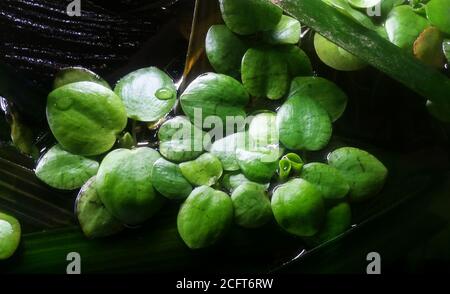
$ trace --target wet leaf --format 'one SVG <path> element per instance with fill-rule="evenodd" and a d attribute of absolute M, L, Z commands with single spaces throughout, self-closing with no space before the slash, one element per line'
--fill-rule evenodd
<path fill-rule="evenodd" d="M 281 46 L 277 47 L 277 51 L 281 54 L 287 63 L 290 76 L 292 77 L 313 75 L 313 70 L 311 62 L 309 58 L 303 50 L 297 46 L 293 45 L 287 45 L 285 46 Z"/>
<path fill-rule="evenodd" d="M 65 85 L 72 83 L 85 81 L 89 82 L 93 82 L 103 86 L 109 89 L 111 89 L 110 85 L 103 79 L 99 75 L 85 68 L 81 67 L 67 67 L 69 68 L 64 68 L 59 71 L 55 76 L 53 84 L 53 89 L 56 89 Z"/>
<path fill-rule="evenodd" d="M 361 69 L 365 67 L 366 63 L 357 57 L 347 51 L 341 47 L 333 43 L 320 35 L 316 33 L 314 36 L 314 46 L 317 54 L 322 62 L 331 67 L 337 70 L 344 71 L 353 71 Z"/>
<path fill-rule="evenodd" d="M 224 25 L 213 25 L 209 30 L 206 37 L 205 49 L 209 62 L 217 73 L 225 74 L 236 78 L 240 78 L 241 68 L 241 62 L 244 55 L 248 48 L 248 46 L 237 36 Z"/>
<path fill-rule="evenodd" d="M 96 180 L 96 186 L 99 197 L 105 206 L 112 215 L 124 224 L 135 225 L 143 222 L 155 214 L 161 208 L 163 201 L 162 197 L 155 192 L 152 183 L 152 166 L 160 157 L 159 153 L 152 149 L 146 147 L 142 147 L 131 150 L 125 149 L 118 149 L 111 152 L 103 159 L 98 172 Z"/>
<path fill-rule="evenodd" d="M 10 258 L 14 254 L 18 247 L 20 242 L 21 236 L 21 227 L 19 221 L 14 217 L 0 212 L 0 260 L 4 260 Z"/>
<path fill-rule="evenodd" d="M 236 151 L 237 147 L 241 146 L 241 147 L 245 146 L 246 139 L 246 135 L 243 131 L 238 133 L 235 133 L 218 140 L 214 142 L 211 146 L 210 153 L 214 155 L 219 158 L 225 171 L 234 171 L 239 170 L 239 166 L 236 157 Z"/>
<path fill-rule="evenodd" d="M 79 155 L 72 154 L 62 149 L 60 145 L 56 145 L 46 152 L 44 156 L 38 162 L 35 172 L 37 177 L 45 183 L 54 188 L 65 190 L 71 190 L 79 188 L 85 184 L 90 178 L 96 174 L 100 164 L 96 161 Z"/>
<path fill-rule="evenodd" d="M 97 193 L 95 183 L 95 176 L 85 183 L 78 194 L 75 209 L 77 218 L 83 232 L 86 237 L 91 238 L 99 238 L 113 235 L 123 230 L 123 225 L 109 213 L 100 199 Z"/>
<path fill-rule="evenodd" d="M 282 9 L 275 5 L 269 0 L 249 0 L 245 1 L 239 0 L 219 0 L 223 19 L 226 25 L 234 32 L 241 35 L 250 35 L 262 31 L 266 31 L 275 28 L 282 16 Z"/>
<path fill-rule="evenodd" d="M 187 198 L 192 191 L 193 188 L 183 175 L 178 165 L 162 158 L 161 158 L 154 163 L 152 170 L 152 182 L 155 189 L 164 196 L 169 199 L 174 200 L 182 200 Z"/>
<path fill-rule="evenodd" d="M 366 200 L 372 196 L 376 195 L 383 187 L 388 173 L 387 168 L 375 157 L 369 153 L 360 149 L 351 147 L 344 147 L 334 151 L 328 155 L 328 161 L 329 165 L 339 170 L 342 175 L 350 187 L 349 195 L 350 201 L 361 201 Z"/>
<path fill-rule="evenodd" d="M 117 84 L 114 90 L 117 95 L 123 100 L 129 118 L 139 121 L 148 122 L 153 122 L 157 121 L 169 113 L 175 104 L 177 96 L 176 88 L 172 80 L 167 74 L 155 67 L 149 67 L 135 71 L 122 78 Z"/>
<path fill-rule="evenodd" d="M 319 102 L 322 107 L 326 109 L 333 123 L 334 122 L 341 117 L 347 105 L 347 96 L 337 85 L 330 81 L 320 77 L 297 77 L 292 81 L 289 96 L 297 95 L 297 93 L 314 99 Z"/>
<path fill-rule="evenodd" d="M 95 83 L 89 82 L 76 82 L 60 87 L 50 93 L 47 103 L 47 117 L 50 128 L 54 136 L 64 149 L 72 153 L 88 156 L 101 154 L 109 150 L 114 144 L 119 133 L 126 127 L 127 121 L 125 109 L 121 100 L 115 93 L 108 89 Z"/>
<path fill-rule="evenodd" d="M 279 186 L 274 191 L 271 202 L 273 213 L 277 222 L 283 229 L 292 234 L 305 237 L 314 235 L 318 232 L 324 220 L 325 214 L 324 202 L 319 191 L 313 185 L 306 181 L 301 179 L 293 179 Z"/>
<path fill-rule="evenodd" d="M 302 178 L 314 185 L 321 194 L 324 199 L 340 199 L 345 197 L 348 193 L 350 188 L 349 185 L 343 176 L 337 169 L 326 164 L 320 163 L 311 163 L 304 165 L 300 175 Z"/>
<path fill-rule="evenodd" d="M 196 159 L 192 161 L 184 162 L 179 165 L 182 175 L 192 184 L 196 186 L 211 186 L 218 182 L 223 172 L 222 165 L 219 159 L 210 153 L 205 153 Z"/>
<path fill-rule="evenodd" d="M 246 178 L 252 181 L 260 183 L 265 183 L 269 182 L 276 172 L 278 166 L 279 152 L 280 154 L 279 148 L 272 149 L 265 147 L 260 148 L 238 148 L 236 151 L 236 157 L 238 161 L 239 166 Z"/>
<path fill-rule="evenodd" d="M 425 5 L 426 13 L 427 17 L 431 24 L 437 27 L 438 29 L 447 34 L 450 34 L 450 0 L 431 0 Z"/>
<path fill-rule="evenodd" d="M 315 100 L 299 93 L 289 98 L 281 107 L 277 114 L 277 123 L 281 143 L 286 147 L 292 150 L 309 150 L 313 151 L 322 149 L 327 145 L 331 137 L 332 131 L 332 126 L 330 118 L 326 110 Z"/>
<path fill-rule="evenodd" d="M 271 204 L 265 189 L 259 184 L 249 182 L 241 185 L 235 189 L 231 196 L 233 202 L 235 223 L 246 228 L 257 228 L 262 226 L 272 219 L 272 215 Z"/>
<path fill-rule="evenodd" d="M 244 108 L 250 99 L 243 85 L 236 80 L 228 76 L 214 73 L 207 73 L 196 78 L 187 88 L 183 93 L 180 98 L 181 105 L 184 112 L 191 121 L 195 121 L 197 111 L 197 121 L 203 122 L 209 117 L 214 116 L 222 120 L 222 123 L 225 124 L 227 116 L 232 117 L 247 117 Z"/>
<path fill-rule="evenodd" d="M 242 61 L 242 80 L 245 87 L 250 95 L 258 97 L 266 97 L 272 100 L 276 100 L 282 98 L 286 93 L 288 89 L 290 80 L 289 77 L 289 72 L 287 63 L 282 55 L 274 49 L 270 48 L 251 48 L 246 52 Z"/>
<path fill-rule="evenodd" d="M 202 154 L 206 148 L 205 144 L 211 142 L 209 135 L 195 126 L 186 118 L 182 116 L 178 116 L 169 120 L 162 125 L 158 132 L 159 144 L 159 151 L 164 157 L 170 161 L 176 162 L 180 162 L 192 160 L 196 158 Z"/>
<path fill-rule="evenodd" d="M 188 247 L 192 249 L 198 249 L 210 246 L 214 244 L 226 234 L 232 223 L 233 219 L 233 205 L 230 197 L 223 192 L 215 190 L 207 186 L 203 186 L 195 189 L 189 196 L 180 209 L 177 219 L 177 225 L 179 234 Z"/>
<path fill-rule="evenodd" d="M 410 51 L 412 50 L 414 41 L 417 39 L 421 32 L 425 30 L 429 25 L 428 21 L 423 17 L 419 15 L 414 12 L 411 6 L 407 5 L 399 5 L 401 6 L 394 7 L 389 14 L 387 19 L 385 23 L 385 27 L 388 35 L 389 40 L 394 44 L 403 49 Z"/>
<path fill-rule="evenodd" d="M 253 182 L 246 178 L 245 175 L 239 172 L 234 172 L 232 173 L 226 173 L 222 178 L 222 179 L 221 183 L 223 187 L 231 193 L 238 187 L 243 184 L 246 183 L 254 183 L 261 186 L 266 191 L 269 187 L 269 183 L 264 184 Z"/>
<path fill-rule="evenodd" d="M 285 15 L 283 15 L 280 21 L 275 28 L 269 31 L 263 33 L 264 40 L 270 44 L 278 45 L 281 44 L 295 44 L 299 43 L 301 34 L 301 26 L 300 22 L 293 18 Z"/>

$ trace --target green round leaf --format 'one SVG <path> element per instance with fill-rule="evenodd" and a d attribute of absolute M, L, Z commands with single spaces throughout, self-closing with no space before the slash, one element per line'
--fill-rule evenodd
<path fill-rule="evenodd" d="M 332 239 L 342 234 L 350 228 L 352 215 L 350 205 L 347 203 L 340 203 L 330 209 L 326 214 L 324 223 L 322 227 L 318 233 L 310 239 L 316 244 L 320 244 L 327 241 Z"/>
<path fill-rule="evenodd" d="M 319 191 L 310 183 L 302 179 L 292 179 L 286 183 L 277 187 L 273 194 L 271 202 L 273 213 L 277 222 L 283 229 L 292 234 L 303 237 L 312 236 L 318 232 L 324 220 L 325 214 L 324 202 Z"/>
<path fill-rule="evenodd" d="M 246 178 L 244 174 L 237 172 L 232 172 L 234 173 L 229 173 L 225 174 L 222 178 L 221 184 L 222 184 L 224 188 L 230 192 L 233 192 L 236 188 L 245 183 L 254 183 L 260 186 L 262 189 L 267 190 L 269 187 L 270 183 L 262 184 L 250 181 L 250 180 Z"/>
<path fill-rule="evenodd" d="M 440 29 L 443 33 L 450 34 L 450 0 L 431 0 L 425 6 L 427 18 L 431 23 L 433 25 Z"/>
<path fill-rule="evenodd" d="M 280 21 L 275 28 L 269 31 L 263 33 L 263 37 L 265 41 L 271 44 L 295 44 L 299 43 L 301 35 L 301 25 L 299 21 L 289 16 L 283 15 Z"/>
<path fill-rule="evenodd" d="M 9 215 L 0 212 L 0 260 L 4 260 L 10 258 L 14 253 L 17 249 L 19 245 L 21 237 L 21 227 L 19 221 L 15 218 Z"/>
<path fill-rule="evenodd" d="M 364 68 L 366 65 L 366 63 L 357 57 L 323 37 L 316 33 L 314 36 L 314 46 L 317 54 L 321 61 L 327 65 L 337 70 L 344 71 L 355 71 Z"/>
<path fill-rule="evenodd" d="M 284 46 L 278 46 L 277 50 L 283 57 L 287 64 L 289 73 L 291 77 L 301 76 L 305 76 L 314 75 L 313 70 L 311 62 L 309 58 L 303 50 L 297 46 L 293 45 L 288 45 Z"/>
<path fill-rule="evenodd" d="M 249 182 L 243 184 L 236 188 L 231 196 L 233 202 L 235 223 L 246 228 L 255 228 L 260 227 L 270 221 L 272 217 L 271 204 L 265 189 L 258 184 Z"/>
<path fill-rule="evenodd" d="M 385 23 L 386 32 L 387 32 L 389 40 L 394 44 L 409 51 L 412 51 L 414 41 L 418 38 L 419 34 L 429 26 L 427 19 L 415 13 L 412 7 L 408 5 L 401 5 L 393 8 L 389 14 Z"/>
<path fill-rule="evenodd" d="M 383 0 L 346 0 L 353 6 L 359 8 L 366 8 L 373 7 L 380 3 Z"/>
<path fill-rule="evenodd" d="M 97 155 L 108 151 L 114 144 L 119 133 L 126 127 L 127 121 L 125 109 L 121 100 L 115 93 L 108 89 L 95 83 L 89 82 L 76 82 L 60 87 L 50 93 L 47 102 L 47 117 L 50 128 L 54 136 L 64 149 L 72 153 L 86 156 Z"/>
<path fill-rule="evenodd" d="M 219 159 L 215 156 L 210 153 L 205 153 L 196 159 L 192 161 L 182 163 L 179 165 L 181 172 L 186 179 L 192 184 L 196 186 L 211 186 L 215 184 L 221 177 L 223 172 L 222 165 Z"/>
<path fill-rule="evenodd" d="M 161 208 L 163 201 L 162 197 L 155 192 L 152 183 L 152 166 L 160 157 L 159 153 L 152 149 L 145 147 L 141 147 L 133 150 L 123 149 L 118 149 L 111 152 L 103 159 L 98 172 L 96 182 L 96 186 L 99 197 L 105 206 L 112 215 L 125 224 L 134 225 L 141 223 L 151 217 Z"/>
<path fill-rule="evenodd" d="M 348 100 L 347 96 L 337 85 L 332 82 L 320 77 L 297 77 L 292 81 L 289 96 L 293 96 L 300 93 L 303 96 L 307 96 L 314 99 L 319 102 L 322 107 L 326 109 L 333 123 L 334 122 L 339 119 L 345 110 Z"/>
<path fill-rule="evenodd" d="M 236 157 L 236 151 L 237 147 L 241 147 L 245 146 L 246 142 L 246 134 L 243 132 L 238 132 L 225 137 L 216 141 L 211 145 L 210 152 L 212 154 L 219 158 L 225 171 L 234 171 L 239 170 L 239 166 Z"/>
<path fill-rule="evenodd" d="M 203 153 L 207 145 L 211 141 L 209 135 L 195 126 L 187 119 L 181 116 L 178 116 L 165 122 L 160 128 L 158 133 L 159 143 L 159 151 L 164 157 L 170 161 L 177 162 L 189 161 L 195 159 Z"/>
<path fill-rule="evenodd" d="M 332 124 L 329 116 L 327 112 L 316 100 L 298 93 L 290 97 L 282 106 L 279 110 L 277 116 L 277 123 L 279 130 L 280 141 L 288 148 L 294 150 L 308 150 L 315 151 L 324 148 L 328 143 L 332 134 Z"/>
<path fill-rule="evenodd" d="M 69 68 L 64 68 L 59 71 L 58 72 L 55 77 L 53 85 L 53 89 L 56 89 L 65 85 L 77 82 L 87 81 L 96 83 L 105 87 L 111 89 L 110 85 L 97 74 L 85 68 L 79 67 L 67 67 Z"/>
<path fill-rule="evenodd" d="M 211 116 L 219 117 L 225 124 L 227 116 L 236 117 L 246 117 L 245 107 L 249 101 L 249 97 L 244 87 L 237 80 L 225 75 L 213 73 L 207 73 L 196 78 L 188 87 L 180 97 L 181 106 L 185 114 L 189 117 L 191 121 L 195 121 L 197 115 L 197 120 L 202 122 L 207 118 Z"/>
<path fill-rule="evenodd" d="M 148 122 L 153 122 L 159 120 L 169 113 L 175 104 L 177 97 L 177 90 L 172 80 L 167 74 L 155 67 L 150 67 L 137 70 L 127 75 L 118 82 L 114 90 L 117 95 L 122 98 L 129 118 L 139 121 Z"/>
<path fill-rule="evenodd" d="M 72 154 L 64 150 L 58 145 L 56 145 L 46 152 L 46 153 L 39 161 L 35 171 L 37 177 L 50 186 L 57 189 L 67 190 L 71 190 L 79 188 L 88 180 L 97 173 L 99 166 L 99 162 L 81 156 Z"/>
<path fill-rule="evenodd" d="M 238 148 L 236 151 L 236 157 L 238 161 L 239 166 L 243 173 L 249 180 L 261 183 L 265 183 L 269 182 L 275 173 L 278 167 L 279 152 L 279 148 L 274 149 L 263 147 L 257 148 Z"/>
<path fill-rule="evenodd" d="M 379 192 L 382 188 L 385 182 L 388 172 L 386 168 L 377 158 L 365 151 L 356 148 L 348 147 L 344 147 L 334 151 L 328 155 L 328 163 L 333 167 L 339 170 L 350 187 L 349 198 L 353 201 L 361 201 L 365 200 Z"/>
<path fill-rule="evenodd" d="M 279 22 L 282 16 L 282 9 L 274 4 L 269 0 L 248 0 L 244 1 L 240 0 L 219 0 L 223 19 L 226 25 L 234 32 L 241 35 L 248 35 L 256 33 L 260 31 L 266 31 L 275 28 Z"/>
<path fill-rule="evenodd" d="M 98 238 L 113 235 L 124 229 L 123 225 L 115 218 L 109 212 L 101 201 L 97 193 L 95 183 L 95 177 L 92 177 L 81 189 L 77 197 L 75 209 L 77 218 L 83 232 L 86 237 L 91 238 Z"/>
<path fill-rule="evenodd" d="M 248 48 L 244 42 L 224 25 L 213 25 L 209 30 L 206 37 L 205 49 L 209 62 L 217 73 L 225 74 L 236 78 L 240 77 L 241 62 L 244 55 Z"/>
<path fill-rule="evenodd" d="M 288 65 L 282 54 L 270 48 L 250 48 L 245 54 L 242 61 L 242 81 L 249 94 L 258 97 L 266 97 L 272 100 L 276 100 L 282 98 L 286 93 L 288 89 L 290 80 L 289 75 Z"/>
<path fill-rule="evenodd" d="M 169 199 L 176 200 L 182 200 L 187 198 L 192 191 L 193 188 L 183 175 L 178 165 L 174 163 L 168 161 L 162 158 L 161 158 L 154 163 L 152 170 L 152 182 L 155 189 L 164 196 Z"/>
<path fill-rule="evenodd" d="M 333 167 L 326 164 L 320 163 L 310 163 L 303 166 L 301 173 L 301 177 L 307 181 L 314 185 L 321 194 L 324 199 L 340 199 L 344 197 L 348 194 L 350 188 L 349 185 L 339 171 Z"/>
<path fill-rule="evenodd" d="M 177 225 L 179 234 L 188 247 L 192 249 L 198 249 L 211 246 L 224 236 L 232 224 L 233 218 L 233 204 L 231 198 L 223 192 L 215 190 L 207 186 L 203 186 L 195 189 L 189 196 L 180 209 L 177 219 Z"/>

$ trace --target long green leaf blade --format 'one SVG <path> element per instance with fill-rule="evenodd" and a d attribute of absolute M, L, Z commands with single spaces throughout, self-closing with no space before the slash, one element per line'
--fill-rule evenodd
<path fill-rule="evenodd" d="M 284 10 L 292 15 L 302 23 L 308 26 L 328 39 L 355 55 L 361 58 L 376 68 L 402 83 L 406 86 L 428 99 L 450 110 L 450 79 L 437 71 L 423 64 L 410 55 L 381 37 L 374 31 L 367 29 L 320 0 L 275 0 Z"/>

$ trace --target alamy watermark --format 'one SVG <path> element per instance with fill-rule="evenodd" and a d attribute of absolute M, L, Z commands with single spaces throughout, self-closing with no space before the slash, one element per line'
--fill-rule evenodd
<path fill-rule="evenodd" d="M 74 274 L 81 274 L 81 255 L 77 252 L 69 252 L 66 257 L 66 261 L 69 261 L 69 263 L 66 268 L 66 273 L 69 274 L 73 275 Z"/>
<path fill-rule="evenodd" d="M 220 148 L 225 152 L 234 152 L 237 148 L 245 152 L 258 152 L 260 162 L 273 162 L 277 160 L 280 154 L 279 135 L 274 116 L 269 119 L 259 119 L 254 122 L 255 116 L 227 116 L 224 118 L 213 115 L 204 117 L 201 108 L 195 108 L 190 124 L 180 120 L 174 121 L 164 128 L 165 134 L 172 134 L 166 140 L 174 142 L 183 142 L 183 144 L 172 144 L 171 148 L 173 152 L 210 151 L 212 143 L 219 140 L 236 133 L 241 133 L 241 136 L 234 136 L 232 140 L 225 140 Z M 205 136 L 203 130 L 208 130 Z"/>
<path fill-rule="evenodd" d="M 366 273 L 369 274 L 381 274 L 381 257 L 379 253 L 377 252 L 371 252 L 367 254 L 366 259 L 369 263 L 366 268 Z"/>
<path fill-rule="evenodd" d="M 71 17 L 78 16 L 78 17 L 81 16 L 81 0 L 74 0 L 69 3 L 66 10 L 67 15 Z"/>

